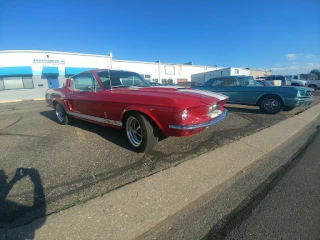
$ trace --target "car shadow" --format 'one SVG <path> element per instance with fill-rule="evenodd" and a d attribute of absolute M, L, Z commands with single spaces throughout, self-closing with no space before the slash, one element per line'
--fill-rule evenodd
<path fill-rule="evenodd" d="M 244 105 L 242 108 L 240 104 L 239 107 L 229 106 L 225 106 L 225 107 L 229 112 L 240 113 L 246 113 L 261 114 L 265 114 L 261 112 L 259 108 L 255 109 L 250 109 L 245 107 Z"/>
<path fill-rule="evenodd" d="M 8 181 L 8 177 L 4 170 L 0 169 L 0 228 L 4 228 L 10 231 L 10 237 L 13 239 L 34 239 L 35 231 L 39 228 L 45 223 L 46 219 L 46 200 L 44 191 L 40 175 L 36 169 L 32 168 L 18 168 L 15 173 L 13 177 Z M 27 178 L 32 182 L 33 188 L 33 193 L 32 204 L 25 205 L 17 203 L 13 201 L 7 199 L 10 192 L 14 185 L 20 181 Z M 14 228 L 26 224 L 29 224 L 27 228 L 18 232 L 14 231 L 14 232 L 9 229 Z M 38 219 L 30 225 L 29 223 L 36 219 Z"/>
<path fill-rule="evenodd" d="M 71 126 L 79 128 L 86 131 L 89 131 L 96 134 L 109 141 L 117 145 L 130 151 L 135 152 L 134 148 L 131 146 L 127 139 L 125 132 L 122 130 L 104 126 L 97 124 L 89 122 L 84 121 L 79 119 L 75 119 L 73 118 L 71 123 L 70 124 Z M 54 111 L 44 111 L 39 114 L 49 119 L 58 124 L 59 124 L 56 119 L 56 116 Z M 159 139 L 159 141 L 161 141 L 166 138 L 162 135 Z"/>

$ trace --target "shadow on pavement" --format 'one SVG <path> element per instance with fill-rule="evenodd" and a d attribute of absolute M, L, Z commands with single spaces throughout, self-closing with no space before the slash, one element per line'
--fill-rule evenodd
<path fill-rule="evenodd" d="M 226 105 L 226 109 L 230 112 L 241 113 L 245 113 L 260 114 L 265 114 L 261 112 L 259 108 L 255 109 L 244 108 L 246 107 L 244 105 L 242 108 L 240 104 L 239 107 L 227 106 Z"/>
<path fill-rule="evenodd" d="M 127 141 L 124 131 L 119 130 L 117 129 L 106 127 L 96 124 L 72 118 L 72 123 L 70 123 L 71 126 L 79 128 L 83 130 L 91 132 L 96 134 L 117 145 L 128 150 L 133 151 L 130 144 Z M 44 111 L 39 114 L 51 120 L 57 124 L 57 126 L 63 127 L 57 122 L 56 118 L 55 113 L 54 111 Z"/>
<path fill-rule="evenodd" d="M 73 118 L 71 124 L 73 127 L 77 127 L 83 130 L 88 131 L 94 133 L 111 142 L 117 145 L 130 151 L 131 151 L 135 152 L 133 148 L 129 143 L 125 134 L 125 132 L 119 129 L 115 129 L 110 127 L 107 127 L 93 123 L 84 121 L 77 119 Z M 54 111 L 44 111 L 39 114 L 51 120 L 57 124 L 57 125 L 61 125 L 57 122 L 56 118 L 55 113 Z M 166 137 L 164 136 L 160 136 L 159 141 L 166 139 Z"/>
<path fill-rule="evenodd" d="M 32 224 L 28 232 L 20 236 L 23 239 L 34 239 L 34 234 L 36 229 L 40 228 L 44 223 L 46 219 L 44 217 L 46 213 L 46 206 L 45 195 L 40 176 L 37 170 L 33 168 L 18 168 L 13 178 L 9 181 L 7 180 L 8 176 L 6 175 L 4 170 L 0 170 L 0 228 L 11 228 L 25 224 L 30 222 L 36 218 L 43 217 L 38 220 L 36 224 Z M 29 177 L 33 185 L 34 192 L 33 193 L 33 203 L 30 205 L 23 205 L 6 199 L 14 185 L 25 177 Z M 34 211 L 37 213 L 35 218 Z"/>

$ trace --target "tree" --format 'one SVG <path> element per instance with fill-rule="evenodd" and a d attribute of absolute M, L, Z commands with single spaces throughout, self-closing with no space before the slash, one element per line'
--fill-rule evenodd
<path fill-rule="evenodd" d="M 319 77 L 316 79 L 320 79 L 320 70 L 316 69 L 312 69 L 314 70 L 311 70 L 310 74 L 315 74 Z"/>

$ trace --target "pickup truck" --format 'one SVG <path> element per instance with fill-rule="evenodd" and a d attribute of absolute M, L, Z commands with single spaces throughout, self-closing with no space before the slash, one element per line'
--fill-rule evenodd
<path fill-rule="evenodd" d="M 320 89 L 320 80 L 305 80 L 307 81 L 307 85 L 308 87 L 313 89 L 315 91 L 318 89 Z"/>
<path fill-rule="evenodd" d="M 291 86 L 294 86 L 307 87 L 307 82 L 308 81 L 304 80 L 291 79 Z"/>

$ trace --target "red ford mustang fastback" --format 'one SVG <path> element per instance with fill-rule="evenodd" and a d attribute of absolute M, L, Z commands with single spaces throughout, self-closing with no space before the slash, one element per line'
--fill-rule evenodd
<path fill-rule="evenodd" d="M 159 87 L 150 86 L 138 73 L 133 72 L 116 70 L 101 69 L 83 72 L 73 76 L 66 80 L 65 86 L 61 88 L 47 90 L 46 95 L 46 102 L 55 109 L 57 119 L 60 124 L 68 124 L 72 118 L 77 118 L 106 126 L 124 129 L 128 139 L 134 150 L 138 152 L 150 151 L 158 141 L 159 135 L 170 136 L 187 136 L 199 132 L 225 118 L 227 114 L 227 110 L 223 108 L 228 98 L 221 94 L 198 90 L 193 90 L 185 88 Z"/>

